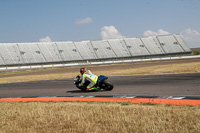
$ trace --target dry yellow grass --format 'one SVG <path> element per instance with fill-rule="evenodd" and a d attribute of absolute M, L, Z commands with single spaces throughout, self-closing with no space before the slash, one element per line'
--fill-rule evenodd
<path fill-rule="evenodd" d="M 126 70 L 118 71 L 113 71 L 112 75 L 121 75 L 119 74 L 126 75 L 132 75 L 149 74 L 171 74 L 188 73 L 195 73 L 200 72 L 200 62 L 196 62 L 194 63 L 188 63 L 178 64 L 162 65 L 153 66 L 138 68 L 131 68 Z"/>
<path fill-rule="evenodd" d="M 195 55 L 200 55 L 200 50 L 194 50 L 193 53 Z"/>
<path fill-rule="evenodd" d="M 114 103 L 76 102 L 24 102 L 2 103 L 0 101 L 0 133 L 22 133 L 26 132 L 31 133 L 48 133 L 55 132 L 59 133 L 64 132 L 75 132 L 82 133 L 89 132 L 93 133 L 112 132 L 120 133 L 133 132 L 142 132 L 168 133 L 191 132 L 198 133 L 200 130 L 200 107 L 182 106 L 153 105 L 147 105 L 123 103 L 121 104 Z M 200 72 L 200 62 L 194 63 L 187 63 L 164 65 L 159 65 L 137 68 L 132 68 L 121 70 L 114 70 L 94 71 L 92 72 L 98 75 L 102 74 L 110 76 L 127 75 L 154 74 L 181 73 L 193 73 Z M 75 73 L 71 72 L 69 73 L 49 74 L 45 75 L 43 74 L 18 76 L 4 77 L 0 78 L 0 83 L 20 82 L 29 81 L 46 80 L 55 79 L 74 78 L 79 72 Z M 11 75 L 14 73 L 12 72 L 1 73 L 1 75 Z M 58 68 L 62 70 L 67 68 Z M 30 73 L 22 71 L 21 73 Z M 43 70 L 35 70 L 38 71 L 45 71 Z"/>
<path fill-rule="evenodd" d="M 9 77 L 1 78 L 0 83 L 6 83 L 21 82 L 32 81 L 47 80 L 56 79 L 60 79 L 71 78 L 77 76 L 77 73 L 62 73 L 60 74 L 54 74 L 40 75 L 41 74 L 35 75 L 31 75 L 19 76 Z"/>
<path fill-rule="evenodd" d="M 13 103 L 0 103 L 0 132 L 17 133 L 53 133 L 51 132 L 59 133 L 64 132 L 68 133 L 71 132 L 86 133 L 84 132 L 93 133 L 102 133 L 107 132 L 114 133 L 126 133 L 130 132 L 141 133 L 145 132 L 164 133 L 182 133 L 187 132 L 198 133 L 200 130 L 200 107 L 182 106 L 151 105 L 135 104 L 129 104 L 107 103 L 99 103 L 91 102 L 93 103 L 79 102 L 15 102 Z"/>
<path fill-rule="evenodd" d="M 135 75 L 154 74 L 168 74 L 187 73 L 195 73 L 200 72 L 200 62 L 195 62 L 191 63 L 174 64 L 166 65 L 159 65 L 136 68 L 122 69 L 118 69 L 99 71 L 94 71 L 92 72 L 98 75 L 116 76 L 125 75 Z M 11 77 L 0 78 L 0 83 L 4 83 L 21 82 L 31 81 L 46 80 L 58 79 L 73 78 L 80 73 L 77 70 L 77 73 L 72 72 L 64 73 L 50 74 L 44 75 L 40 74 L 34 75 L 15 76 Z M 7 73 L 2 73 L 2 75 L 9 75 L 13 72 L 9 72 L 6 74 Z M 22 70 L 22 73 L 30 73 L 28 72 L 23 72 Z M 60 69 L 66 69 L 64 68 L 57 68 Z M 39 71 L 44 71 L 44 70 L 36 70 Z M 46 71 L 49 71 L 47 70 L 49 69 L 45 70 Z M 119 64 L 122 65 L 124 64 Z M 78 70 L 78 66 L 77 69 Z M 32 72 L 31 70 L 30 72 Z"/>

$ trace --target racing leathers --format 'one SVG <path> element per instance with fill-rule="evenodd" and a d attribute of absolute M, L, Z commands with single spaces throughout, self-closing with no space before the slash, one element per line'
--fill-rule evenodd
<path fill-rule="evenodd" d="M 98 78 L 99 77 L 93 74 L 92 73 L 90 70 L 88 70 L 84 72 L 81 78 L 82 78 L 81 85 L 82 86 L 83 86 L 86 80 L 90 82 L 90 84 L 86 87 L 87 91 L 95 90 L 99 90 L 95 87 L 94 86 L 96 83 Z"/>

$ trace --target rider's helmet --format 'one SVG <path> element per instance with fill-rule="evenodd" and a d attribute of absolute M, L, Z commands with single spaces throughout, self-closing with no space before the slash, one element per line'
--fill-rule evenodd
<path fill-rule="evenodd" d="M 85 68 L 80 68 L 80 73 L 83 75 L 84 72 L 88 70 Z"/>

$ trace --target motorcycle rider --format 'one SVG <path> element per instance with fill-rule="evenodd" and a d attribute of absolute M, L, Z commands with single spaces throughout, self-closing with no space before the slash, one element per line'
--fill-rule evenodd
<path fill-rule="evenodd" d="M 80 73 L 82 74 L 81 79 L 82 77 L 82 80 L 80 84 L 80 86 L 83 86 L 86 80 L 90 82 L 90 84 L 86 87 L 86 91 L 97 90 L 99 89 L 93 86 L 96 84 L 98 77 L 97 75 L 92 74 L 92 72 L 91 71 L 86 69 L 87 68 L 80 68 Z"/>

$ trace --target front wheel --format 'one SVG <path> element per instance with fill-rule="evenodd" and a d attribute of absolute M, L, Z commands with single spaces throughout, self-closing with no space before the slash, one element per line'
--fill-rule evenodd
<path fill-rule="evenodd" d="M 83 91 L 86 91 L 86 88 L 84 86 L 80 86 L 76 85 L 77 88 Z"/>
<path fill-rule="evenodd" d="M 104 80 L 102 84 L 104 90 L 109 91 L 111 91 L 113 88 L 114 87 L 113 84 L 105 80 Z"/>

